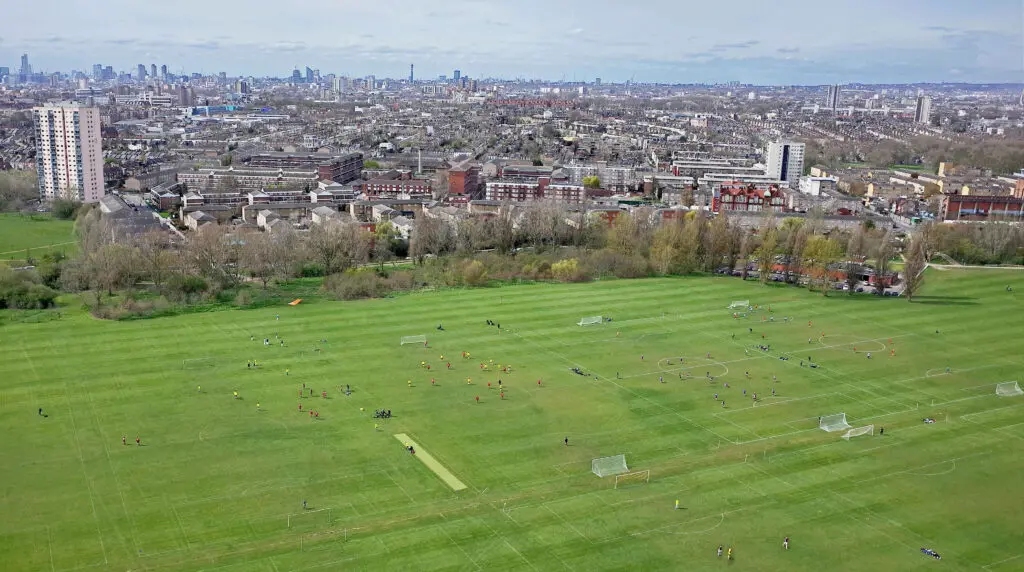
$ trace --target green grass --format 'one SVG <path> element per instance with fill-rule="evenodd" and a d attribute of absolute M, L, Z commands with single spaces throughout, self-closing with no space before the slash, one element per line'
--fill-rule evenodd
<path fill-rule="evenodd" d="M 31 249 L 32 257 L 39 257 L 48 252 L 64 252 L 70 255 L 78 249 L 74 241 L 73 222 L 55 219 L 47 215 L 36 214 L 31 216 L 16 214 L 0 214 L 0 262 L 7 261 L 24 262 L 26 249 Z"/>
<path fill-rule="evenodd" d="M 6 570 L 296 571 L 311 570 L 710 570 L 727 566 L 713 555 L 718 544 L 736 547 L 732 570 L 1021 570 L 1024 566 L 1023 496 L 1019 493 L 1024 434 L 1024 398 L 996 398 L 993 384 L 1019 377 L 1019 272 L 930 271 L 920 301 L 821 295 L 724 278 L 680 278 L 427 292 L 383 300 L 206 313 L 151 320 L 105 323 L 69 309 L 59 321 L 0 321 L 0 486 L 0 560 Z M 650 482 L 619 489 L 589 472 L 592 458 L 622 453 L 635 470 L 650 470 Z M 818 415 L 845 412 L 854 426 L 872 423 L 886 432 L 846 441 L 817 429 Z M 406 434 L 469 488 L 457 494 L 394 438 Z M 774 309 L 775 322 L 732 318 L 724 307 L 742 298 Z M 585 328 L 574 325 L 582 315 L 611 315 L 613 322 Z M 401 335 L 428 334 L 431 347 L 397 345 Z M 490 360 L 514 366 L 511 374 L 481 371 L 479 363 Z M 373 409 L 391 408 L 395 416 L 374 429 Z M 941 552 L 941 564 L 919 553 L 922 546 Z M 772 344 L 771 354 L 749 348 L 756 343 Z M 572 374 L 574 364 L 599 379 Z M 500 377 L 507 394 L 502 401 L 495 386 Z M 505 331 L 484 325 L 487 318 L 500 322 Z M 303 383 L 317 395 L 298 397 Z M 810 355 L 820 368 L 800 367 Z"/>

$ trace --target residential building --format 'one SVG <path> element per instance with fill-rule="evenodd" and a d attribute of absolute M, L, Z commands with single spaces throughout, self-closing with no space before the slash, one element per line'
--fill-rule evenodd
<path fill-rule="evenodd" d="M 727 185 L 723 184 L 714 192 L 712 203 L 713 212 L 730 211 L 752 212 L 769 211 L 782 212 L 786 209 L 785 200 L 785 195 L 782 190 L 777 187 L 762 189 L 750 186 Z"/>
<path fill-rule="evenodd" d="M 368 197 L 376 199 L 400 199 L 419 200 L 432 198 L 432 186 L 430 181 L 419 179 L 400 180 L 396 179 L 375 179 L 366 182 L 363 187 L 365 193 Z"/>
<path fill-rule="evenodd" d="M 793 189 L 799 185 L 799 178 L 803 175 L 805 148 L 805 144 L 781 140 L 769 143 L 766 153 L 766 161 L 767 165 L 766 172 L 767 177 L 777 180 L 788 182 Z"/>
<path fill-rule="evenodd" d="M 268 152 L 251 156 L 246 162 L 250 167 L 273 168 L 285 170 L 309 170 L 316 169 L 320 181 L 331 181 L 344 184 L 360 178 L 363 167 L 363 155 L 357 152 L 344 155 L 335 155 L 327 153 L 302 153 Z"/>
<path fill-rule="evenodd" d="M 47 201 L 62 198 L 69 198 L 86 203 L 98 202 L 104 194 L 103 158 L 99 109 L 71 104 L 54 104 L 33 108 L 36 135 L 36 162 L 40 200 Z"/>
<path fill-rule="evenodd" d="M 920 124 L 928 124 L 930 120 L 932 101 L 931 97 L 927 96 L 920 96 L 917 100 L 914 121 Z"/>
<path fill-rule="evenodd" d="M 838 85 L 829 85 L 827 91 L 825 105 L 825 107 L 833 111 L 835 111 L 839 106 L 841 87 Z"/>
<path fill-rule="evenodd" d="M 1010 195 L 1005 196 L 960 194 L 947 194 L 943 196 L 940 212 L 943 221 L 969 221 L 1008 220 L 1020 222 L 1024 219 L 1024 185 L 1018 184 Z"/>
<path fill-rule="evenodd" d="M 458 165 L 451 167 L 448 172 L 449 184 L 449 194 L 461 197 L 467 197 L 471 199 L 479 198 L 479 187 L 480 167 L 467 161 Z"/>

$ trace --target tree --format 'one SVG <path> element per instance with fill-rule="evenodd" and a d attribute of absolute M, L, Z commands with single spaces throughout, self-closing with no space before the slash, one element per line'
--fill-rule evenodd
<path fill-rule="evenodd" d="M 755 254 L 758 260 L 758 268 L 760 283 L 767 284 L 770 279 L 770 275 L 774 265 L 775 253 L 778 241 L 778 233 L 773 223 L 772 225 L 763 231 L 763 236 L 762 241 Z"/>
<path fill-rule="evenodd" d="M 244 236 L 240 254 L 240 264 L 247 273 L 261 282 L 264 289 L 266 289 L 270 280 L 274 278 L 280 267 L 276 258 L 278 254 L 275 243 L 275 237 L 265 232 L 255 231 Z"/>
<path fill-rule="evenodd" d="M 923 278 L 923 273 L 926 267 L 924 237 L 916 234 L 911 240 L 908 250 L 904 258 L 904 294 L 909 301 L 912 301 L 914 295 L 921 285 Z"/>
<path fill-rule="evenodd" d="M 601 182 L 599 176 L 587 176 L 583 178 L 583 186 L 588 189 L 601 189 Z"/>
<path fill-rule="evenodd" d="M 816 235 L 809 238 L 803 251 L 804 266 L 810 275 L 810 282 L 809 286 L 812 290 L 816 287 L 821 289 L 824 296 L 828 294 L 832 280 L 831 267 L 842 255 L 842 248 L 835 239 L 822 235 Z"/>
<path fill-rule="evenodd" d="M 439 218 L 424 215 L 416 218 L 410 237 L 409 254 L 417 264 L 423 264 L 424 258 L 428 255 L 438 256 L 451 250 L 455 242 L 451 226 Z"/>
<path fill-rule="evenodd" d="M 323 225 L 315 225 L 310 230 L 307 243 L 310 253 L 315 260 L 323 269 L 324 275 L 329 276 L 346 268 L 344 261 L 345 243 L 344 229 L 341 225 L 328 223 Z"/>
<path fill-rule="evenodd" d="M 172 247 L 169 235 L 163 231 L 152 231 L 139 237 L 137 241 L 138 253 L 143 272 L 157 287 L 161 286 L 179 264 L 179 258 L 176 251 Z"/>
<path fill-rule="evenodd" d="M 374 233 L 372 251 L 374 261 L 378 263 L 380 271 L 383 272 L 385 263 L 394 259 L 394 243 L 399 240 L 400 234 L 394 227 L 390 221 L 384 221 L 376 226 Z"/>
<path fill-rule="evenodd" d="M 208 225 L 191 234 L 184 248 L 184 258 L 187 266 L 198 275 L 222 287 L 228 286 L 237 282 L 237 256 L 238 242 L 227 235 L 227 230 L 219 226 Z"/>
<path fill-rule="evenodd" d="M 886 278 L 890 271 L 890 261 L 893 255 L 892 240 L 887 231 L 879 243 L 876 253 L 875 276 L 875 281 L 874 285 L 876 293 L 880 295 L 884 293 L 887 281 Z"/>

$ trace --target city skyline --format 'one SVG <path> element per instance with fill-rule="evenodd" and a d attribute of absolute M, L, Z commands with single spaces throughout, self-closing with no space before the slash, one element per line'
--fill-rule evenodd
<path fill-rule="evenodd" d="M 224 6 L 187 0 L 174 6 L 140 5 L 121 0 L 101 0 L 97 9 L 77 14 L 73 22 L 55 21 L 44 30 L 25 26 L 6 31 L 0 41 L 0 64 L 15 69 L 22 53 L 30 53 L 33 70 L 89 70 L 94 63 L 106 62 L 118 69 L 133 69 L 139 64 L 172 62 L 168 71 L 199 71 L 209 74 L 232 69 L 231 75 L 285 77 L 293 67 L 311 65 L 326 73 L 407 77 L 410 63 L 415 63 L 417 77 L 430 78 L 459 68 L 472 77 L 536 78 L 589 81 L 601 76 L 605 82 L 711 83 L 731 81 L 762 85 L 781 84 L 962 82 L 966 83 L 1019 82 L 1024 78 L 1021 3 L 1008 0 L 987 0 L 970 6 L 939 5 L 923 0 L 903 0 L 895 4 L 877 0 L 837 0 L 824 12 L 819 5 L 800 0 L 779 0 L 770 5 L 744 0 L 681 8 L 664 0 L 642 0 L 627 12 L 605 0 L 596 3 L 571 0 L 553 6 L 530 0 L 506 6 L 505 1 L 401 2 L 387 18 L 387 27 L 404 31 L 400 35 L 377 32 L 380 11 L 360 4 L 300 0 L 287 12 L 261 18 L 258 4 L 241 15 Z M 130 10 L 140 22 L 131 34 L 111 37 L 104 23 L 110 14 Z M 57 0 L 41 0 L 31 6 L 11 6 L 11 21 L 33 21 L 40 10 L 66 10 Z M 365 23 L 340 32 L 331 24 L 337 20 Z"/>

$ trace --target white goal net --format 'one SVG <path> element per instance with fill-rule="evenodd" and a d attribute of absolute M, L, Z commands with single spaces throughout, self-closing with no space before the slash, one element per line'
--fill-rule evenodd
<path fill-rule="evenodd" d="M 579 326 L 584 326 L 603 323 L 603 316 L 592 316 L 590 317 L 582 317 L 578 323 Z"/>
<path fill-rule="evenodd" d="M 300 513 L 289 514 L 287 517 L 287 527 L 290 529 L 317 529 L 328 528 L 333 524 L 332 513 L 332 509 L 326 508 L 324 509 L 316 509 L 304 511 Z"/>
<path fill-rule="evenodd" d="M 996 386 L 996 395 L 1001 396 L 1018 396 L 1024 394 L 1024 390 L 1021 389 L 1017 381 L 1012 381 L 1008 382 L 998 383 Z"/>
<path fill-rule="evenodd" d="M 862 426 L 864 427 L 853 428 L 847 431 L 842 436 L 843 439 L 848 440 L 852 437 L 855 437 L 865 435 L 874 435 L 874 427 L 872 423 L 872 425 Z"/>
<path fill-rule="evenodd" d="M 749 308 L 749 300 L 744 300 L 742 301 L 734 301 L 729 305 L 728 309 L 745 308 Z"/>
<path fill-rule="evenodd" d="M 594 459 L 592 461 L 592 472 L 596 475 L 603 478 L 607 476 L 616 475 L 629 472 L 629 469 L 626 463 L 625 456 L 620 454 L 620 455 Z"/>
<path fill-rule="evenodd" d="M 852 426 L 848 424 L 845 413 L 838 413 L 840 414 L 827 415 L 819 418 L 819 428 L 825 431 L 830 432 L 840 431 L 852 428 Z"/>
<path fill-rule="evenodd" d="M 628 472 L 630 473 L 619 474 L 615 476 L 615 481 L 614 488 L 620 488 L 620 486 L 624 486 L 632 484 L 649 483 L 650 473 L 649 469 L 644 471 Z"/>
<path fill-rule="evenodd" d="M 405 336 L 401 337 L 400 345 L 413 344 L 418 344 L 422 345 L 427 343 L 427 339 L 426 335 L 416 335 L 412 336 Z"/>

